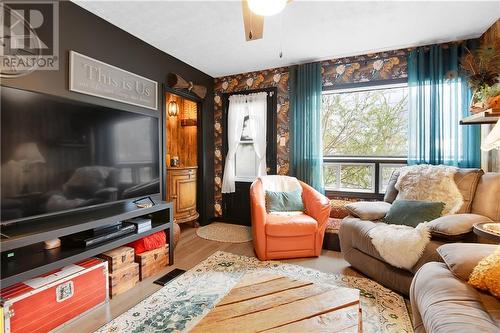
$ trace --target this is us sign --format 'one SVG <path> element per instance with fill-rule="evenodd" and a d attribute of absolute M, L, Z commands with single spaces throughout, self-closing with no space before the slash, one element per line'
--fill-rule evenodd
<path fill-rule="evenodd" d="M 158 110 L 157 82 L 151 80 L 97 60 L 78 53 L 70 50 L 70 68 L 69 87 L 71 91 L 77 92 L 143 107 L 155 110 Z"/>

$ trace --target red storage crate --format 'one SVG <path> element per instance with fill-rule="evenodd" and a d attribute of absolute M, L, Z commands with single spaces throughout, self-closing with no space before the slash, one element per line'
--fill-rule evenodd
<path fill-rule="evenodd" d="M 36 278 L 4 288 L 0 292 L 3 310 L 5 333 L 38 333 L 47 332 L 67 322 L 108 301 L 108 269 L 107 262 L 96 258 L 91 258 L 76 264 L 71 265 Z"/>

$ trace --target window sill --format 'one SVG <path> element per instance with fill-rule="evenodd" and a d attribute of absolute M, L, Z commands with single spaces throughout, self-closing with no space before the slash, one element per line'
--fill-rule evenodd
<path fill-rule="evenodd" d="M 325 190 L 325 194 L 329 199 L 338 198 L 360 199 L 365 200 L 373 200 L 382 201 L 384 197 L 384 194 L 377 193 L 357 192 L 333 191 L 335 190 Z"/>

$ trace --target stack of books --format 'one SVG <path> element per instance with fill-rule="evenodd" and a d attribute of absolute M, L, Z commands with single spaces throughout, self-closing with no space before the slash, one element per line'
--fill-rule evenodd
<path fill-rule="evenodd" d="M 136 227 L 136 231 L 137 233 L 141 233 L 151 229 L 152 227 L 151 219 L 143 218 L 134 218 L 132 219 L 126 220 L 125 222 L 132 224 L 134 224 Z"/>

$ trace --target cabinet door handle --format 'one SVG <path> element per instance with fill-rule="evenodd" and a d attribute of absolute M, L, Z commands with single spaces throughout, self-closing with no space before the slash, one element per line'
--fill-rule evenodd
<path fill-rule="evenodd" d="M 171 198 L 175 199 L 176 197 L 177 199 L 177 195 L 171 195 Z"/>

